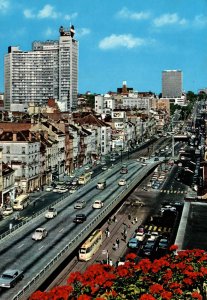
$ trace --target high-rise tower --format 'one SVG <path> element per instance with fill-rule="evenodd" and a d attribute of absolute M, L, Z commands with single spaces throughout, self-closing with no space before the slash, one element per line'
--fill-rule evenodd
<path fill-rule="evenodd" d="M 70 29 L 66 29 L 61 26 L 59 30 L 60 34 L 59 40 L 50 40 L 42 42 L 38 41 L 33 42 L 32 47 L 32 51 L 28 51 L 24 52 L 17 47 L 9 47 L 8 52 L 5 56 L 4 65 L 5 95 L 5 110 L 22 110 L 26 103 L 33 102 L 39 104 L 45 104 L 50 97 L 56 100 L 61 111 L 70 111 L 76 108 L 77 104 L 78 82 L 78 43 L 74 38 L 74 26 L 72 25 Z"/>
<path fill-rule="evenodd" d="M 166 71 L 162 71 L 162 97 L 165 98 L 180 98 L 182 95 L 182 71 L 180 70 L 164 70 Z"/>

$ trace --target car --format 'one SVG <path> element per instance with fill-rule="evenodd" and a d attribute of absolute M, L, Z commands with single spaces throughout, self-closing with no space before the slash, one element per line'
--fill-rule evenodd
<path fill-rule="evenodd" d="M 76 223 L 83 223 L 85 220 L 86 222 L 87 216 L 84 214 L 77 214 L 74 219 L 73 222 Z"/>
<path fill-rule="evenodd" d="M 116 161 L 116 158 L 115 157 L 111 157 L 110 160 L 111 161 Z"/>
<path fill-rule="evenodd" d="M 47 192 L 52 191 L 53 191 L 53 187 L 51 186 L 47 186 L 45 189 L 45 191 L 49 191 Z"/>
<path fill-rule="evenodd" d="M 57 192 L 60 193 L 65 193 L 69 190 L 65 187 L 60 187 Z"/>
<path fill-rule="evenodd" d="M 3 211 L 3 213 L 2 211 L 3 216 L 8 216 L 12 214 L 13 212 L 13 208 L 11 207 L 6 207 Z"/>
<path fill-rule="evenodd" d="M 141 242 L 144 241 L 145 237 L 145 233 L 143 232 L 137 232 L 135 237 L 136 237 L 137 240 Z"/>
<path fill-rule="evenodd" d="M 104 205 L 104 203 L 100 200 L 95 200 L 92 206 L 94 209 L 99 209 L 103 207 Z"/>
<path fill-rule="evenodd" d="M 166 238 L 161 238 L 158 244 L 158 250 L 167 250 L 169 245 L 168 239 Z"/>
<path fill-rule="evenodd" d="M 77 201 L 74 206 L 75 209 L 81 209 L 85 207 L 86 205 L 86 201 L 84 200 L 77 200 Z"/>
<path fill-rule="evenodd" d="M 141 233 L 145 233 L 145 229 L 144 225 L 139 225 L 139 226 L 135 231 L 136 233 L 140 232 Z"/>
<path fill-rule="evenodd" d="M 103 162 L 102 160 L 100 164 L 102 165 L 106 165 L 106 161 L 103 160 Z"/>
<path fill-rule="evenodd" d="M 139 240 L 138 242 L 137 238 L 130 238 L 127 245 L 129 248 L 134 249 L 139 247 Z"/>
<path fill-rule="evenodd" d="M 46 213 L 45 214 L 45 218 L 50 219 L 51 219 L 57 216 L 57 211 L 54 207 L 50 207 Z"/>
<path fill-rule="evenodd" d="M 106 169 L 107 171 L 108 167 L 104 165 L 101 169 L 105 171 Z"/>
<path fill-rule="evenodd" d="M 63 187 L 61 185 L 57 185 L 53 190 L 53 192 L 59 192 L 59 190 Z"/>
<path fill-rule="evenodd" d="M 77 189 L 77 187 L 76 186 L 72 186 L 69 191 L 69 193 L 75 193 Z"/>
<path fill-rule="evenodd" d="M 164 211 L 171 211 L 176 212 L 176 207 L 174 207 L 170 205 L 167 205 L 163 206 L 160 210 L 162 214 Z"/>
<path fill-rule="evenodd" d="M 48 233 L 46 229 L 41 227 L 39 228 L 37 228 L 32 236 L 32 239 L 38 241 L 38 240 L 42 240 L 46 237 Z"/>
<path fill-rule="evenodd" d="M 145 245 L 143 246 L 142 251 L 141 250 L 143 256 L 148 256 L 148 257 L 152 255 L 154 253 L 155 247 L 155 241 L 147 241 Z"/>
<path fill-rule="evenodd" d="M 90 170 L 90 166 L 85 166 L 84 169 L 86 170 Z"/>
<path fill-rule="evenodd" d="M 5 288 L 10 288 L 14 287 L 17 283 L 19 281 L 23 279 L 23 272 L 22 270 L 14 269 L 8 269 L 4 271 L 0 277 L 0 287 Z"/>
<path fill-rule="evenodd" d="M 159 233 L 157 232 L 151 232 L 149 237 L 148 240 L 149 241 L 154 241 L 159 237 Z"/>
<path fill-rule="evenodd" d="M 75 185 L 73 186 L 78 185 L 78 179 L 76 178 L 75 177 L 71 183 L 71 185 Z"/>
<path fill-rule="evenodd" d="M 123 167 L 122 168 L 120 171 L 120 174 L 127 174 L 128 173 L 128 169 Z"/>
<path fill-rule="evenodd" d="M 120 179 L 118 183 L 119 186 L 123 186 L 126 185 L 126 180 L 124 179 Z"/>

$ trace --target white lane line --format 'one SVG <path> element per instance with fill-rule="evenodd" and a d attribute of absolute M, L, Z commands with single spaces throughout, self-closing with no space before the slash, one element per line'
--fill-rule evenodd
<path fill-rule="evenodd" d="M 38 249 L 40 250 L 45 246 L 42 246 Z"/>
<path fill-rule="evenodd" d="M 18 248 L 18 249 L 24 246 L 24 244 L 22 244 L 16 248 Z"/>
<path fill-rule="evenodd" d="M 61 230 L 58 231 L 61 232 L 63 231 L 63 227 Z"/>

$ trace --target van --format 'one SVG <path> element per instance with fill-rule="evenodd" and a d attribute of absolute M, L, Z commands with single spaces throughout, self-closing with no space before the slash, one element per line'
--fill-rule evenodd
<path fill-rule="evenodd" d="M 19 196 L 14 200 L 13 205 L 13 209 L 16 210 L 22 210 L 26 207 L 28 206 L 29 202 L 29 195 L 27 194 L 23 194 Z"/>
<path fill-rule="evenodd" d="M 106 180 L 102 180 L 98 181 L 98 182 L 96 186 L 97 189 L 102 190 L 106 188 Z"/>

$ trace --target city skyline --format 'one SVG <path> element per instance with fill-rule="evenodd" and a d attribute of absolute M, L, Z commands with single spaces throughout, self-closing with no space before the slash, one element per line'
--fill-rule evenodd
<path fill-rule="evenodd" d="M 42 0 L 41 2 L 21 0 L 14 4 L 11 0 L 0 0 L 1 30 L 0 36 L 1 42 L 0 54 L 1 58 L 0 91 L 4 91 L 4 71 L 3 60 L 9 46 L 19 46 L 24 51 L 31 51 L 32 41 L 57 40 L 59 35 L 59 26 L 69 27 L 73 23 L 76 32 L 75 37 L 79 42 L 79 67 L 78 90 L 81 94 L 90 91 L 94 93 L 105 93 L 109 91 L 116 91 L 116 87 L 121 87 L 123 79 L 127 81 L 127 85 L 139 91 L 152 91 L 159 94 L 162 89 L 162 70 L 171 70 L 178 69 L 183 71 L 183 87 L 185 91 L 191 90 L 195 92 L 206 87 L 207 70 L 202 66 L 205 65 L 207 44 L 205 37 L 207 26 L 207 19 L 205 15 L 207 4 L 206 0 L 201 0 L 195 5 L 192 0 L 177 0 L 172 2 L 168 0 L 149 0 L 144 2 L 132 0 L 129 4 L 122 0 L 108 1 L 102 2 L 98 0 L 78 0 L 73 3 L 61 0 L 61 5 L 55 1 L 48 1 Z"/>

